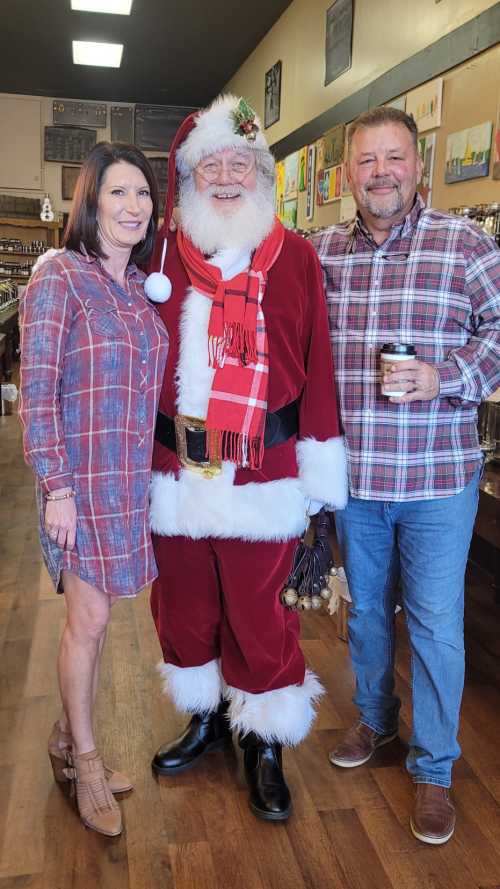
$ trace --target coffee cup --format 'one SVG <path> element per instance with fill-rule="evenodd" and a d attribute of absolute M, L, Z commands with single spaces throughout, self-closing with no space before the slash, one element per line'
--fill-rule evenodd
<path fill-rule="evenodd" d="M 395 384 L 384 384 L 383 379 L 385 374 L 389 372 L 393 366 L 398 365 L 402 362 L 409 361 L 416 357 L 416 350 L 413 345 L 402 343 L 388 343 L 383 345 L 380 351 L 380 362 L 381 390 L 383 395 L 387 397 L 398 397 L 405 394 L 403 390 L 398 390 L 394 388 Z"/>

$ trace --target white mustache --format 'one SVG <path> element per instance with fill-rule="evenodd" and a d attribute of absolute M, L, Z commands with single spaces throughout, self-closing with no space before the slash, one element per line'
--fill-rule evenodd
<path fill-rule="evenodd" d="M 207 191 L 210 196 L 228 195 L 231 196 L 240 196 L 242 193 L 242 187 L 238 184 L 229 184 L 225 186 L 219 185 L 213 185 L 208 188 Z"/>

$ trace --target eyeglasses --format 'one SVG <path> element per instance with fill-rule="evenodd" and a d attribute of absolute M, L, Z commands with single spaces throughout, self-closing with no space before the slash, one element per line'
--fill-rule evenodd
<path fill-rule="evenodd" d="M 226 162 L 218 160 L 211 160 L 201 161 L 195 169 L 197 173 L 209 183 L 217 182 L 225 170 L 231 182 L 236 183 L 242 182 L 245 177 L 254 169 L 255 165 L 254 157 L 247 157 L 249 158 L 240 157 L 232 159 Z"/>

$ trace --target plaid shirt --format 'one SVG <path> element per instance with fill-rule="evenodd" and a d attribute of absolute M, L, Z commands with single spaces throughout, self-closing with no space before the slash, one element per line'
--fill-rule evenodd
<path fill-rule="evenodd" d="M 39 493 L 71 485 L 75 488 L 78 524 L 75 550 L 62 552 L 45 534 L 43 519 L 44 503 L 39 496 L 41 541 L 47 566 L 56 584 L 61 569 L 66 568 L 103 591 L 117 596 L 132 595 L 154 579 L 156 572 L 149 531 L 148 494 L 156 413 L 167 350 L 167 335 L 161 319 L 144 295 L 144 276 L 133 264 L 127 268 L 125 289 L 119 286 L 95 258 L 68 251 L 45 262 L 31 279 L 21 304 L 21 393 L 20 416 L 24 429 L 24 456 L 38 477 Z"/>
<path fill-rule="evenodd" d="M 325 274 L 331 342 L 348 455 L 351 495 L 364 499 L 399 501 L 449 496 L 462 491 L 482 461 L 477 432 L 477 405 L 500 385 L 500 252 L 493 240 L 465 219 L 426 209 L 418 195 L 412 209 L 402 223 L 393 228 L 387 240 L 378 247 L 364 226 L 359 215 L 352 223 L 333 227 L 311 238 Z M 398 341 L 416 345 L 417 358 L 434 365 L 440 374 L 440 395 L 436 399 L 400 405 L 392 404 L 380 392 L 379 353 L 383 343 Z"/>

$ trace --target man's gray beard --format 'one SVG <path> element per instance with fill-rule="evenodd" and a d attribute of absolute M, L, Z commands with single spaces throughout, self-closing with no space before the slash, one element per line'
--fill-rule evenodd
<path fill-rule="evenodd" d="M 376 199 L 372 199 L 369 191 L 365 190 L 363 206 L 373 217 L 383 219 L 389 218 L 400 212 L 404 206 L 404 200 L 400 189 L 398 188 L 391 203 L 385 206 L 376 203 Z"/>
<path fill-rule="evenodd" d="M 194 178 L 191 176 L 181 182 L 179 205 L 183 230 L 197 248 L 209 256 L 221 249 L 243 249 L 254 250 L 272 230 L 275 216 L 274 199 L 274 188 L 258 178 L 256 188 L 251 190 L 242 189 L 243 204 L 233 213 L 227 216 L 217 212 L 211 202 L 211 188 L 201 193 L 196 189 Z"/>

